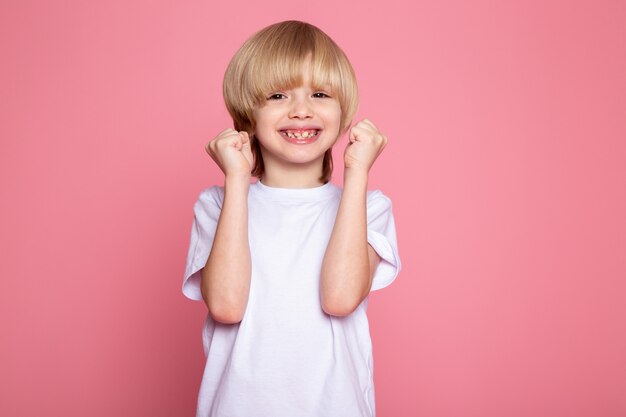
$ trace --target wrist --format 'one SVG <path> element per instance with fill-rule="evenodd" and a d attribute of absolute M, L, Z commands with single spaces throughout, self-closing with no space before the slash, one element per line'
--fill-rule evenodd
<path fill-rule="evenodd" d="M 250 180 L 251 176 L 249 173 L 238 173 L 236 174 L 233 173 L 225 175 L 224 183 L 225 187 L 229 187 L 233 188 L 238 187 L 248 188 L 250 184 Z"/>
<path fill-rule="evenodd" d="M 348 188 L 366 190 L 368 181 L 368 170 L 351 169 L 344 169 L 344 189 Z"/>
<path fill-rule="evenodd" d="M 344 181 L 356 181 L 363 182 L 367 183 L 369 172 L 369 170 L 365 168 L 355 167 L 346 167 L 344 170 Z"/>

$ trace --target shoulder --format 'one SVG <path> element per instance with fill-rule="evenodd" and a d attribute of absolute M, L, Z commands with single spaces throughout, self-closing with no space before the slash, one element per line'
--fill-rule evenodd
<path fill-rule="evenodd" d="M 221 209 L 224 199 L 224 187 L 220 186 L 212 186 L 201 191 L 196 202 L 194 206 L 194 211 L 210 211 L 216 209 Z"/>
<path fill-rule="evenodd" d="M 223 202 L 224 196 L 224 187 L 215 185 L 204 189 L 201 191 L 198 198 L 198 202 Z"/>
<path fill-rule="evenodd" d="M 368 190 L 367 195 L 367 205 L 368 209 L 373 208 L 391 208 L 391 199 L 387 196 L 380 190 Z"/>

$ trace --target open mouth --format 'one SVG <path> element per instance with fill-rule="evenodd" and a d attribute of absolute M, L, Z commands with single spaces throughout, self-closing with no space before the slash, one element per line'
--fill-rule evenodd
<path fill-rule="evenodd" d="M 318 137 L 320 130 L 316 129 L 297 130 L 293 130 L 289 129 L 290 130 L 280 130 L 281 135 L 287 138 L 292 139 L 298 141 L 309 141 Z"/>

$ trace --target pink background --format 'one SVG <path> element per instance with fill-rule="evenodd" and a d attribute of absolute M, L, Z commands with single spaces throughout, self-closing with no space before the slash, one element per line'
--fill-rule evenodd
<path fill-rule="evenodd" d="M 180 289 L 195 199 L 202 188 L 223 181 L 219 171 L 204 153 L 204 143 L 230 124 L 221 99 L 221 80 L 226 64 L 241 42 L 266 24 L 291 18 L 306 20 L 321 27 L 345 49 L 356 70 L 362 91 L 359 118 L 370 117 L 391 140 L 373 170 L 369 187 L 382 189 L 393 199 L 404 269 L 394 285 L 372 296 L 370 313 L 375 353 L 378 415 L 383 417 L 626 416 L 626 5 L 619 1 L 294 2 L 282 1 L 112 1 L 4 1 L 0 7 L 0 192 L 0 416 L 193 416 L 203 362 L 200 331 L 206 308 L 183 297 Z M 339 162 L 346 139 L 336 148 Z"/>

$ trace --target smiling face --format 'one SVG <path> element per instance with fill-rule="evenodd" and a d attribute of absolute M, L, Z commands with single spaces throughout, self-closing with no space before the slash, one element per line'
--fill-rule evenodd
<path fill-rule="evenodd" d="M 321 173 L 324 153 L 331 148 L 339 137 L 342 120 L 341 106 L 329 87 L 314 87 L 311 82 L 311 71 L 309 65 L 305 65 L 301 86 L 268 92 L 263 102 L 253 110 L 253 116 L 255 123 L 255 138 L 259 142 L 266 171 L 278 167 L 285 169 L 298 169 L 299 165 L 310 167 L 319 165 L 318 177 Z"/>
<path fill-rule="evenodd" d="M 353 69 L 345 54 L 331 38 L 318 28 L 305 22 L 293 21 L 284 21 L 265 27 L 245 42 L 231 60 L 224 75 L 223 89 L 224 99 L 236 130 L 248 132 L 251 136 L 251 143 L 254 160 L 252 175 L 260 178 L 265 177 L 265 161 L 264 153 L 278 161 L 305 161 L 310 159 L 314 149 L 331 147 L 327 142 L 336 140 L 338 134 L 329 135 L 332 123 L 326 122 L 326 107 L 320 105 L 328 99 L 321 95 L 312 95 L 320 89 L 331 93 L 330 98 L 333 110 L 339 104 L 341 120 L 339 127 L 339 134 L 346 132 L 358 107 L 358 89 Z M 308 97 L 309 115 L 297 117 L 284 115 L 284 107 L 304 96 Z M 332 153 L 329 149 L 324 158 L 320 180 L 324 183 L 330 180 L 332 169 Z M 287 143 L 271 142 L 274 134 L 283 129 L 283 135 L 278 137 L 287 141 L 291 145 L 301 145 L 302 149 L 286 147 Z M 307 132 L 296 131 L 303 128 L 323 127 L 323 129 L 311 129 Z M 263 148 L 255 136 L 264 141 Z M 300 91 L 298 87 L 304 87 L 306 91 Z M 271 98 L 275 92 L 281 95 Z M 284 127 L 296 127 L 290 131 Z M 315 126 L 322 122 L 325 126 Z M 311 130 L 321 130 L 317 133 Z"/>

